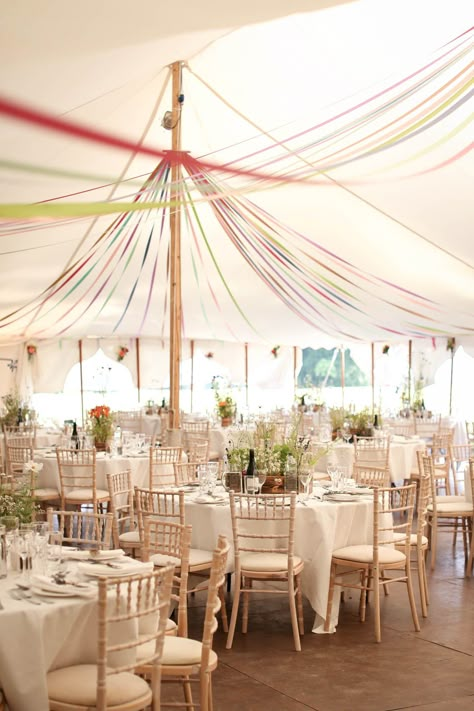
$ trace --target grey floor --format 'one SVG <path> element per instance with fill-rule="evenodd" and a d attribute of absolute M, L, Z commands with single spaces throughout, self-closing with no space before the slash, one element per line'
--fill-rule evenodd
<path fill-rule="evenodd" d="M 394 711 L 398 709 L 424 711 L 474 711 L 474 579 L 464 578 L 464 557 L 460 540 L 456 549 L 451 548 L 451 535 L 443 534 L 436 569 L 429 577 L 431 601 L 428 619 L 420 618 L 421 632 L 414 632 L 404 585 L 391 585 L 390 595 L 382 599 L 382 643 L 374 642 L 373 621 L 370 606 L 365 624 L 358 622 L 356 598 L 345 601 L 341 607 L 338 630 L 335 635 L 318 635 L 310 633 L 314 614 L 309 606 L 305 606 L 305 633 L 300 654 L 293 650 L 288 608 L 284 597 L 275 596 L 255 599 L 250 608 L 248 633 L 244 635 L 237 629 L 232 650 L 225 650 L 225 635 L 218 629 L 214 639 L 214 648 L 219 656 L 219 666 L 213 675 L 214 711 L 302 711 L 306 709 L 321 711 Z M 199 639 L 205 595 L 201 594 L 192 601 L 190 608 L 190 636 Z M 227 606 L 230 615 L 231 596 L 228 594 Z"/>

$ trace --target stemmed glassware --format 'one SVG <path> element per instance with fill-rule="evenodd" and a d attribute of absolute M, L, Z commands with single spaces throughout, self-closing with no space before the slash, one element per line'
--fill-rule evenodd
<path fill-rule="evenodd" d="M 260 485 L 258 476 L 247 476 L 244 478 L 246 489 L 246 493 L 251 494 L 258 494 Z"/>
<path fill-rule="evenodd" d="M 352 437 L 350 426 L 348 422 L 345 422 L 343 427 L 342 434 L 344 440 L 346 444 L 349 444 Z"/>
<path fill-rule="evenodd" d="M 28 584 L 31 570 L 31 563 L 33 555 L 33 547 L 32 542 L 33 532 L 30 530 L 20 530 L 16 537 L 16 542 L 17 550 L 21 563 L 22 577 Z"/>
<path fill-rule="evenodd" d="M 307 469 L 301 469 L 298 475 L 299 482 L 303 488 L 303 499 L 304 501 L 308 500 L 309 495 L 308 491 L 308 487 L 312 479 L 313 475 L 311 470 Z"/>
<path fill-rule="evenodd" d="M 266 471 L 263 471 L 259 470 L 258 473 L 259 489 L 258 493 L 261 493 L 263 485 L 264 485 L 267 477 L 267 475 Z"/>

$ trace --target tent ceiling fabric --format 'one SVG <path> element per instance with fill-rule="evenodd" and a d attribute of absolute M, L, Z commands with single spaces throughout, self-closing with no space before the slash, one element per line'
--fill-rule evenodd
<path fill-rule="evenodd" d="M 471 2 L 432 0 L 325 2 L 294 0 L 288 16 L 288 2 L 189 3 L 189 9 L 145 0 L 75 4 L 26 0 L 3 8 L 0 41 L 2 72 L 0 94 L 104 132 L 161 149 L 170 147 L 170 133 L 161 127 L 161 117 L 171 106 L 168 63 L 183 59 L 182 146 L 195 158 L 268 173 L 273 166 L 284 176 L 312 170 L 311 183 L 265 184 L 249 178 L 213 173 L 230 216 L 238 199 L 276 218 L 279 241 L 264 243 L 263 212 L 259 218 L 262 253 L 244 255 L 245 233 L 240 244 L 222 226 L 214 211 L 193 192 L 196 215 L 183 218 L 183 327 L 185 337 L 308 346 L 327 336 L 342 340 L 385 340 L 391 336 L 467 335 L 474 330 L 472 160 L 468 151 L 467 38 L 453 41 L 468 30 Z M 85 256 L 116 217 L 0 222 L 0 276 L 2 283 L 0 343 L 59 336 L 168 336 L 167 227 L 160 233 L 161 212 L 153 212 L 140 219 L 132 217 L 134 246 L 107 278 L 105 245 L 99 267 L 79 284 L 71 282 L 53 297 L 47 290 L 66 267 Z M 159 160 L 75 139 L 2 117 L 0 123 L 2 203 L 38 203 L 62 197 L 52 204 L 130 202 Z M 305 320 L 305 294 L 294 299 L 296 274 L 313 260 L 322 260 L 320 279 L 327 280 L 329 267 L 337 272 L 328 287 L 332 296 L 352 272 L 348 298 L 333 308 L 319 301 Z M 264 251 L 281 247 L 294 257 L 291 273 L 268 266 Z M 388 147 L 374 152 L 370 147 L 385 139 Z M 255 223 L 248 212 L 243 232 Z M 5 316 L 22 308 L 19 320 Z M 147 248 L 153 219 L 153 247 Z M 333 261 L 320 250 L 329 251 L 340 259 Z"/>

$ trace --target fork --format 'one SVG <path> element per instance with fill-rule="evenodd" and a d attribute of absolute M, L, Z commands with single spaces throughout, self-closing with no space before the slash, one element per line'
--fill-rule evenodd
<path fill-rule="evenodd" d="M 43 603 L 48 604 L 53 604 L 54 601 L 41 598 L 39 596 L 32 592 L 29 586 L 20 583 L 16 583 L 17 588 L 19 588 L 19 592 L 27 599 L 32 599 L 36 600 L 39 604 Z"/>
<path fill-rule="evenodd" d="M 9 589 L 9 593 L 12 598 L 18 601 L 25 600 L 33 604 L 37 605 L 41 605 L 41 601 L 33 598 L 31 594 L 29 595 L 24 591 L 15 588 L 10 590 Z"/>

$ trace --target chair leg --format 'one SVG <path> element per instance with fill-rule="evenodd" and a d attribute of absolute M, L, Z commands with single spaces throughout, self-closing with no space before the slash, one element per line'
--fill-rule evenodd
<path fill-rule="evenodd" d="M 421 606 L 422 612 L 422 616 L 426 618 L 428 616 L 426 594 L 426 576 L 424 554 L 423 550 L 419 549 L 421 550 L 417 550 L 417 559 L 418 579 L 419 585 Z"/>
<path fill-rule="evenodd" d="M 241 578 L 240 574 L 236 570 L 235 578 L 234 591 L 234 595 L 229 630 L 226 643 L 226 648 L 231 649 L 233 641 L 235 630 L 238 612 L 240 598 L 241 588 Z"/>
<path fill-rule="evenodd" d="M 379 643 L 381 642 L 381 631 L 380 608 L 380 586 L 379 579 L 380 573 L 378 568 L 372 568 L 371 572 L 373 579 L 374 603 L 374 614 L 375 632 L 376 642 Z"/>
<path fill-rule="evenodd" d="M 366 607 L 368 594 L 369 578 L 368 570 L 362 570 L 360 574 L 361 578 L 361 591 L 359 605 L 359 618 L 361 622 L 365 622 L 366 616 Z"/>
<path fill-rule="evenodd" d="M 222 627 L 224 632 L 227 633 L 228 631 L 228 620 L 227 615 L 225 595 L 224 590 L 224 586 L 220 586 L 218 593 L 221 604 L 221 613 Z"/>
<path fill-rule="evenodd" d="M 330 581 L 329 585 L 327 606 L 325 622 L 324 629 L 325 632 L 329 632 L 330 628 L 330 625 L 332 609 L 334 590 L 335 585 L 336 569 L 336 563 L 331 563 Z"/>
<path fill-rule="evenodd" d="M 296 595 L 296 600 L 298 619 L 299 634 L 304 636 L 304 626 L 303 607 L 301 585 L 301 576 L 297 574 L 296 579 L 296 584 L 297 588 Z"/>
<path fill-rule="evenodd" d="M 406 569 L 407 581 L 406 580 L 408 594 L 412 615 L 415 631 L 420 632 L 420 627 L 416 607 L 415 599 L 413 589 L 411 574 L 410 565 L 408 560 Z"/>
<path fill-rule="evenodd" d="M 194 705 L 192 695 L 192 688 L 190 680 L 188 676 L 183 678 L 183 687 L 184 695 L 186 706 L 190 711 L 194 711 Z"/>
<path fill-rule="evenodd" d="M 211 711 L 209 703 L 210 691 L 210 673 L 205 673 L 201 675 L 200 684 L 200 707 L 201 711 Z"/>
<path fill-rule="evenodd" d="M 289 600 L 290 614 L 293 633 L 294 643 L 296 651 L 301 651 L 301 642 L 299 632 L 297 616 L 295 594 L 295 586 L 294 588 L 295 579 L 292 575 L 288 582 L 288 588 Z"/>
<path fill-rule="evenodd" d="M 242 633 L 246 635 L 248 628 L 248 620 L 249 598 L 249 594 L 248 589 L 252 588 L 252 580 L 245 577 L 243 587 L 243 599 L 242 622 Z"/>
<path fill-rule="evenodd" d="M 431 559 L 430 566 L 432 572 L 435 568 L 436 558 L 437 536 L 437 519 L 432 519 L 431 534 Z"/>

